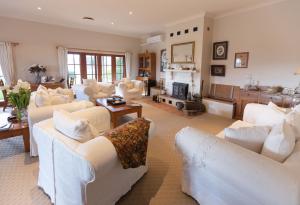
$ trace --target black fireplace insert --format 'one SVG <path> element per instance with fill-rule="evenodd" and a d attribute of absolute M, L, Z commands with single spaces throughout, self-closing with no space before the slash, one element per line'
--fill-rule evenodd
<path fill-rule="evenodd" d="M 186 100 L 187 98 L 188 93 L 188 89 L 189 85 L 184 83 L 174 82 L 173 85 L 172 97 L 183 100 Z"/>

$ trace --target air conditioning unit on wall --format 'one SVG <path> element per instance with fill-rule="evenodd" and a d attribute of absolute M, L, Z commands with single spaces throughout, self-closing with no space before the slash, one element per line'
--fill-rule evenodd
<path fill-rule="evenodd" d="M 153 36 L 146 39 L 146 42 L 142 44 L 142 46 L 151 44 L 155 44 L 158 43 L 163 42 L 163 35 L 155 35 L 157 36 Z"/>

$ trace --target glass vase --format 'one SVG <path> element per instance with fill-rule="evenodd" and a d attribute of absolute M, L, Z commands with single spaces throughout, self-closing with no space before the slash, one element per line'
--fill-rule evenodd
<path fill-rule="evenodd" d="M 27 122 L 27 110 L 25 108 L 21 109 L 16 108 L 18 109 L 16 109 L 16 114 L 17 120 L 19 123 L 23 123 Z"/>

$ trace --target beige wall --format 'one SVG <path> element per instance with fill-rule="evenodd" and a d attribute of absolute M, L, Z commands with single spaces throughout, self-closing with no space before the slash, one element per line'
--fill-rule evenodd
<path fill-rule="evenodd" d="M 214 25 L 214 30 L 213 41 L 220 41 L 229 40 L 229 46 L 228 61 L 211 61 L 215 64 L 226 64 L 226 77 L 212 77 L 211 80 L 216 83 L 233 84 L 243 86 L 249 82 L 249 75 L 257 82 L 258 80 L 260 85 L 280 85 L 290 87 L 295 87 L 300 80 L 300 76 L 294 76 L 293 74 L 300 65 L 300 54 L 299 50 L 300 42 L 300 0 L 288 0 L 277 4 L 225 17 L 215 20 Z M 245 69 L 234 69 L 234 53 L 243 51 L 250 51 L 249 67 Z"/>
<path fill-rule="evenodd" d="M 28 73 L 27 68 L 31 65 L 36 63 L 46 65 L 48 68 L 47 74 L 59 77 L 58 70 L 57 53 L 56 46 L 60 45 L 74 48 L 84 48 L 108 51 L 130 51 L 133 55 L 133 60 L 132 65 L 133 69 L 132 76 L 135 77 L 137 68 L 137 54 L 140 50 L 140 40 L 135 38 L 123 37 L 115 35 L 86 31 L 63 27 L 37 23 L 0 17 L 0 41 L 11 41 L 20 43 L 14 50 L 16 58 L 15 60 L 15 64 L 17 71 L 17 78 L 21 78 L 27 80 L 33 80 L 32 75 Z"/>

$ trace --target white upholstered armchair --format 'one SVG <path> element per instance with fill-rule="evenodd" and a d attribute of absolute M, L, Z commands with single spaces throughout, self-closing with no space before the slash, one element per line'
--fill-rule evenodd
<path fill-rule="evenodd" d="M 126 80 L 126 81 L 118 83 L 118 84 L 116 87 L 116 95 L 118 95 L 122 97 L 126 100 L 129 101 L 133 99 L 138 99 L 142 97 L 144 86 L 143 82 L 138 80 Z"/>
<path fill-rule="evenodd" d="M 202 205 L 210 205 L 214 204 L 223 205 L 251 205 L 255 204 L 266 205 L 280 205 L 284 204 L 295 205 L 300 205 L 300 142 L 297 141 L 294 149 L 290 156 L 282 163 L 224 140 L 224 132 L 219 133 L 217 137 L 193 128 L 187 127 L 178 132 L 176 136 L 176 146 L 182 157 L 183 164 L 182 185 L 182 191 L 193 197 Z M 274 125 L 282 120 L 283 116 L 267 108 L 267 105 L 252 104 L 248 104 L 245 109 L 243 121 L 237 121 L 231 126 L 236 128 L 245 126 L 264 125 Z"/>
<path fill-rule="evenodd" d="M 97 98 L 105 98 L 109 97 L 114 93 L 115 89 L 113 84 L 109 83 L 98 82 L 95 80 L 86 80 L 87 82 L 83 81 L 85 82 L 83 84 L 79 84 L 73 85 L 73 87 L 72 88 L 76 96 L 76 99 L 81 100 L 88 100 L 94 103 Z"/>

